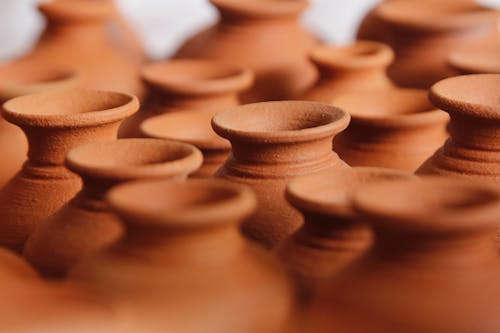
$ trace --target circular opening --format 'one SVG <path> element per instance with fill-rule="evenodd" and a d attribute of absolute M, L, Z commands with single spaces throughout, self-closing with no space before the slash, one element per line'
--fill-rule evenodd
<path fill-rule="evenodd" d="M 320 66 L 333 69 L 352 68 L 350 69 L 373 67 L 381 67 L 388 66 L 392 61 L 394 57 L 392 50 L 387 46 L 381 43 L 366 41 L 358 41 L 350 45 L 340 47 L 336 46 L 323 45 L 315 48 L 311 53 L 311 59 Z"/>

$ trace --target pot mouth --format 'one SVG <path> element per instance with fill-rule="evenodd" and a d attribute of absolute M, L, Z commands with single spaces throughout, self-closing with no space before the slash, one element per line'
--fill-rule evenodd
<path fill-rule="evenodd" d="M 185 181 L 145 181 L 129 183 L 115 187 L 107 194 L 108 202 L 114 211 L 128 223 L 139 225 L 160 227 L 166 229 L 190 229 L 211 228 L 231 223 L 249 216 L 256 209 L 256 198 L 252 191 L 245 186 L 231 183 L 223 180 L 213 179 L 189 179 Z"/>
<path fill-rule="evenodd" d="M 191 144 L 203 150 L 231 150 L 230 142 L 216 134 L 210 125 L 211 120 L 216 112 L 206 111 L 183 111 L 181 112 L 175 112 L 157 116 L 145 120 L 140 126 L 141 133 L 146 137 L 175 140 Z"/>
<path fill-rule="evenodd" d="M 475 183 L 462 180 L 434 176 L 432 177 L 422 177 L 419 181 L 407 182 L 381 182 L 372 184 L 359 189 L 354 195 L 354 208 L 365 219 L 373 222 L 375 228 L 398 230 L 402 232 L 411 232 L 443 235 L 455 233 L 467 233 L 496 228 L 500 211 L 500 189 L 496 186 L 483 183 Z"/>
<path fill-rule="evenodd" d="M 229 140 L 258 143 L 288 143 L 310 141 L 332 137 L 347 128 L 350 120 L 349 114 L 339 108 L 323 103 L 300 101 L 279 101 L 277 102 L 266 102 L 250 104 L 235 107 L 219 113 L 212 118 L 212 126 L 216 133 Z"/>
<path fill-rule="evenodd" d="M 118 181 L 153 178 L 160 178 L 186 176 L 195 171 L 201 166 L 203 158 L 200 152 L 194 146 L 179 142 L 156 139 L 120 139 L 122 140 L 100 141 L 80 146 L 71 150 L 66 157 L 66 166 L 72 171 L 85 178 L 95 178 Z"/>
<path fill-rule="evenodd" d="M 458 50 L 452 53 L 449 58 L 448 61 L 451 66 L 463 74 L 500 74 L 500 46 L 496 45 L 484 45 L 478 48 L 464 49 Z"/>
<path fill-rule="evenodd" d="M 292 16 L 297 15 L 306 10 L 309 5 L 309 0 L 209 0 L 220 12 L 235 15 L 247 17 L 260 17 L 264 18 L 268 17 L 285 16 Z"/>
<path fill-rule="evenodd" d="M 371 167 L 356 167 L 340 171 L 327 171 L 296 178 L 290 182 L 287 187 L 286 194 L 287 200 L 297 209 L 305 213 L 311 213 L 351 220 L 355 219 L 356 215 L 352 207 L 352 197 L 355 190 L 377 181 L 415 180 L 418 177 L 412 174 L 390 169 Z M 335 219 L 331 221 L 335 224 Z"/>
<path fill-rule="evenodd" d="M 50 0 L 39 3 L 38 7 L 41 12 L 52 21 L 82 21 L 103 20 L 112 17 L 116 11 L 113 1 L 109 0 L 90 0 L 92 1 L 84 0 Z"/>
<path fill-rule="evenodd" d="M 357 41 L 351 44 L 343 46 L 323 45 L 318 46 L 313 49 L 310 54 L 311 61 L 318 65 L 318 66 L 334 70 L 361 70 L 369 68 L 386 67 L 390 65 L 394 59 L 394 53 L 390 47 L 382 43 L 369 41 Z"/>
<path fill-rule="evenodd" d="M 453 115 L 454 114 L 486 120 L 493 121 L 500 121 L 500 96 L 499 92 L 500 82 L 500 74 L 475 74 L 473 75 L 466 75 L 449 78 L 441 81 L 432 86 L 429 95 L 431 102 L 437 107 Z"/>
<path fill-rule="evenodd" d="M 128 117 L 137 112 L 139 105 L 137 97 L 124 93 L 101 91 L 76 88 L 63 91 L 44 92 L 35 94 L 17 97 L 6 102 L 3 106 L 2 113 L 5 119 L 19 126 L 43 127 L 48 128 L 68 128 L 103 125 L 120 121 Z"/>
<path fill-rule="evenodd" d="M 152 87 L 171 94 L 192 95 L 207 95 L 233 93 L 241 92 L 251 87 L 254 80 L 254 76 L 252 72 L 246 69 L 224 64 L 218 61 L 197 59 L 178 59 L 155 63 L 144 66 L 141 72 L 142 78 L 145 83 Z"/>

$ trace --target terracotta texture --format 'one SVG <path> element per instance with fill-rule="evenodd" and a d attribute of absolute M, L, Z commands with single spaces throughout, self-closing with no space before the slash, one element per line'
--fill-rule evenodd
<path fill-rule="evenodd" d="M 145 120 L 156 115 L 182 111 L 202 111 L 207 112 L 223 110 L 240 104 L 239 95 L 253 84 L 253 74 L 248 70 L 236 66 L 226 65 L 216 61 L 206 60 L 187 59 L 185 60 L 174 60 L 146 65 L 142 71 L 142 78 L 149 90 L 149 94 L 142 106 L 140 112 L 124 122 L 120 131 L 120 137 L 137 137 L 141 135 L 139 128 L 141 123 Z"/>
<path fill-rule="evenodd" d="M 446 129 L 450 117 L 444 112 L 435 108 L 429 103 L 426 90 L 401 89 L 384 91 L 374 91 L 362 93 L 352 93 L 344 95 L 334 100 L 334 104 L 343 109 L 351 115 L 351 122 L 348 128 L 336 138 L 334 144 L 335 150 L 344 161 L 352 166 L 368 166 L 383 167 L 413 172 L 443 144 L 448 136 Z"/>
<path fill-rule="evenodd" d="M 286 186 L 290 179 L 303 175 L 328 170 L 341 170 L 348 167 L 332 149 L 333 137 L 346 128 L 350 118 L 347 113 L 333 106 L 314 102 L 282 101 L 251 104 L 234 108 L 217 114 L 211 122 L 216 133 L 230 141 L 232 145 L 232 154 L 220 170 L 216 173 L 216 177 L 227 179 L 233 182 L 246 184 L 253 188 L 257 194 L 259 205 L 256 213 L 243 224 L 243 230 L 247 236 L 270 249 L 295 231 L 302 224 L 302 217 L 286 201 L 284 195 Z"/>
<path fill-rule="evenodd" d="M 193 145 L 200 149 L 203 154 L 203 164 L 200 169 L 191 174 L 190 177 L 201 178 L 207 178 L 212 176 L 223 164 L 231 153 L 231 146 L 230 142 L 222 138 L 215 133 L 210 125 L 212 118 L 217 112 L 203 111 L 183 111 L 157 116 L 144 121 L 141 126 L 142 136 L 163 139 L 168 139 L 185 142 Z"/>
<path fill-rule="evenodd" d="M 29 145 L 28 159 L 21 170 L 4 188 L 0 193 L 0 244 L 16 250 L 21 250 L 27 238 L 37 224 L 51 215 L 67 202 L 79 191 L 81 184 L 79 177 L 65 168 L 64 161 L 66 153 L 73 147 L 96 140 L 115 138 L 120 122 L 138 110 L 138 98 L 120 93 L 75 89 L 69 91 L 42 93 L 15 98 L 5 104 L 2 111 L 5 119 L 21 128 L 27 137 Z"/>
<path fill-rule="evenodd" d="M 448 60 L 450 65 L 461 74 L 500 74 L 500 43 L 489 43 L 477 48 L 467 49 L 461 50 L 451 53 Z"/>
<path fill-rule="evenodd" d="M 316 44 L 316 40 L 303 29 L 298 20 L 308 5 L 308 1 L 304 0 L 283 1 L 277 0 L 252 1 L 248 0 L 209 0 L 217 9 L 220 15 L 220 20 L 216 25 L 196 35 L 186 42 L 176 54 L 176 58 L 204 58 L 215 59 L 229 64 L 246 67 L 255 72 L 256 78 L 255 86 L 243 96 L 244 103 L 288 99 L 295 96 L 308 88 L 313 84 L 317 74 L 313 66 L 307 58 L 310 50 Z"/>
<path fill-rule="evenodd" d="M 492 237 L 498 224 L 500 213 L 500 191 L 498 186 L 477 184 L 442 178 L 431 179 L 418 182 L 399 182 L 374 184 L 358 191 L 354 196 L 354 207 L 360 217 L 372 225 L 376 235 L 375 244 L 368 253 L 344 269 L 333 281 L 311 309 L 306 325 L 306 332 L 405 332 L 417 333 L 436 332 L 452 332 L 456 333 L 477 332 L 493 333 L 500 330 L 500 321 L 498 316 L 500 289 L 498 282 L 500 270 L 498 252 Z"/>
<path fill-rule="evenodd" d="M 344 46 L 329 46 L 325 45 L 314 48 L 310 55 L 311 60 L 315 65 L 319 72 L 319 79 L 316 84 L 303 94 L 299 95 L 297 99 L 331 103 L 334 98 L 345 93 L 354 91 L 358 92 L 366 90 L 388 89 L 393 86 L 386 74 L 387 68 L 393 60 L 394 55 L 391 49 L 385 45 L 377 42 L 362 41 L 358 41 L 350 45 Z"/>
<path fill-rule="evenodd" d="M 434 105 L 450 113 L 451 121 L 449 127 L 450 137 L 441 149 L 440 149 L 418 169 L 418 173 L 460 177 L 477 180 L 500 183 L 500 106 L 498 102 L 498 88 L 500 84 L 500 74 L 479 74 L 477 75 L 469 75 L 446 79 L 434 85 L 430 92 L 430 98 Z"/>
<path fill-rule="evenodd" d="M 128 181 L 148 179 L 183 179 L 202 164 L 202 155 L 195 147 L 178 142 L 150 139 L 125 139 L 121 140 L 97 142 L 77 147 L 69 152 L 66 159 L 67 168 L 80 176 L 83 181 L 83 189 L 67 204 L 47 220 L 39 224 L 25 245 L 24 255 L 35 268 L 46 276 L 55 277 L 63 277 L 72 266 L 82 258 L 110 245 L 123 235 L 123 225 L 109 209 L 104 197 L 111 187 Z"/>
<path fill-rule="evenodd" d="M 44 67 L 21 67 L 14 68 L 6 66 L 7 67 L 0 67 L 0 105 L 8 100 L 15 97 L 46 91 L 57 91 L 64 90 L 76 87 L 80 84 L 80 80 L 76 74 L 69 71 Z M 0 156 L 2 156 L 2 166 L 0 170 L 0 189 L 20 170 L 27 157 L 28 145 L 26 138 L 22 131 L 16 126 L 8 122 L 0 116 Z"/>
<path fill-rule="evenodd" d="M 279 332 L 288 319 L 292 295 L 289 282 L 270 257 L 248 244 L 239 232 L 238 224 L 255 210 L 256 200 L 251 191 L 245 187 L 218 180 L 203 180 L 139 182 L 119 186 L 109 192 L 108 202 L 126 225 L 126 236 L 112 248 L 78 265 L 72 273 L 73 277 L 90 285 L 105 298 L 111 300 L 123 316 L 130 320 L 139 319 L 140 331 L 163 332 L 167 329 L 174 332 L 249 332 Z"/>

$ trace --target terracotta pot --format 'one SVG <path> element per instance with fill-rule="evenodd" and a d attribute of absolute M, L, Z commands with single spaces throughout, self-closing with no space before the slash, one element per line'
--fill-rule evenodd
<path fill-rule="evenodd" d="M 163 332 L 167 329 L 178 332 L 279 332 L 286 321 L 291 307 L 291 289 L 287 279 L 269 257 L 247 244 L 238 229 L 238 224 L 255 210 L 256 203 L 254 195 L 245 187 L 211 179 L 204 180 L 140 182 L 118 186 L 109 193 L 108 198 L 111 206 L 124 222 L 127 230 L 125 238 L 107 251 L 78 265 L 72 273 L 74 277 L 91 285 L 105 298 L 113 300 L 121 313 L 130 319 L 140 318 L 140 331 Z"/>
<path fill-rule="evenodd" d="M 82 178 L 84 186 L 78 195 L 46 221 L 39 224 L 25 245 L 24 255 L 43 275 L 51 277 L 63 277 L 72 266 L 82 258 L 110 245 L 123 235 L 123 228 L 121 222 L 109 209 L 104 197 L 109 189 L 118 184 L 133 180 L 161 178 L 182 179 L 199 167 L 202 162 L 202 154 L 194 147 L 186 144 L 170 141 L 150 139 L 127 139 L 115 141 L 103 141 L 77 147 L 69 152 L 66 159 L 66 167 Z"/>
<path fill-rule="evenodd" d="M 272 248 L 296 230 L 302 224 L 302 217 L 286 201 L 284 195 L 286 186 L 290 179 L 303 175 L 328 170 L 342 170 L 348 167 L 331 148 L 334 136 L 346 128 L 350 118 L 346 112 L 330 105 L 312 102 L 284 101 L 251 104 L 234 108 L 217 114 L 211 122 L 216 133 L 230 141 L 232 145 L 232 154 L 220 170 L 216 173 L 216 177 L 251 186 L 257 194 L 259 205 L 256 213 L 243 224 L 243 231 L 247 236 L 268 248 Z"/>
<path fill-rule="evenodd" d="M 203 154 L 203 164 L 201 168 L 190 175 L 190 177 L 199 178 L 207 178 L 212 176 L 223 164 L 231 153 L 231 146 L 230 142 L 222 138 L 215 133 L 210 125 L 212 117 L 217 113 L 212 111 L 187 111 L 183 112 L 178 112 L 157 116 L 144 121 L 141 126 L 142 136 L 163 139 L 169 139 L 188 143 L 193 145 L 200 149 Z"/>
<path fill-rule="evenodd" d="M 454 76 L 455 72 L 448 65 L 447 60 L 450 53 L 456 49 L 467 48 L 474 48 L 476 43 L 481 43 L 489 39 L 498 39 L 498 20 L 500 14 L 496 11 L 479 5 L 471 1 L 417 1 L 395 0 L 382 4 L 376 11 L 376 16 L 388 27 L 389 33 L 387 41 L 394 50 L 396 55 L 395 61 L 389 68 L 389 75 L 398 85 L 414 88 L 428 88 L 434 83 L 446 77 Z"/>
<path fill-rule="evenodd" d="M 391 49 L 385 45 L 376 42 L 358 41 L 351 45 L 339 47 L 333 46 L 317 46 L 310 54 L 311 61 L 315 64 L 320 74 L 318 82 L 310 89 L 297 97 L 301 100 L 308 100 L 329 103 L 336 97 L 350 91 L 356 91 L 371 90 L 391 88 L 392 84 L 386 75 L 386 69 L 393 60 L 394 55 Z"/>
<path fill-rule="evenodd" d="M 215 61 L 207 60 L 172 60 L 152 64 L 145 66 L 142 71 L 142 78 L 149 89 L 149 95 L 138 114 L 124 122 L 120 131 L 120 137 L 137 137 L 141 135 L 139 128 L 141 123 L 146 119 L 154 116 L 173 112 L 194 110 L 205 111 L 219 111 L 240 104 L 239 95 L 253 84 L 253 75 L 250 71 L 234 66 L 225 65 Z"/>
<path fill-rule="evenodd" d="M 450 65 L 461 74 L 480 74 L 485 73 L 496 74 L 500 74 L 500 43 L 497 42 L 483 45 L 482 47 L 461 50 L 451 53 L 451 54 L 448 60 Z"/>
<path fill-rule="evenodd" d="M 288 184 L 286 195 L 289 202 L 304 215 L 305 219 L 304 225 L 277 248 L 277 253 L 299 285 L 301 297 L 306 302 L 322 284 L 329 281 L 342 268 L 364 253 L 372 243 L 372 233 L 368 225 L 362 222 L 354 212 L 351 205 L 351 196 L 354 191 L 371 183 L 383 180 L 397 180 L 406 179 L 410 180 L 416 177 L 409 174 L 389 169 L 360 167 L 340 172 L 334 172 L 328 171 L 296 178 Z"/>
<path fill-rule="evenodd" d="M 360 217 L 372 224 L 376 235 L 375 244 L 368 253 L 344 269 L 335 279 L 311 309 L 304 332 L 410 332 L 414 333 L 435 332 L 499 332 L 500 322 L 497 314 L 500 300 L 500 288 L 498 284 L 500 273 L 498 251 L 492 239 L 500 213 L 500 191 L 497 186 L 482 185 L 441 178 L 414 182 L 397 182 L 372 185 L 358 191 L 354 197 L 354 206 Z"/>
<path fill-rule="evenodd" d="M 430 93 L 430 98 L 434 105 L 448 112 L 452 118 L 449 127 L 450 137 L 443 147 L 422 165 L 417 172 L 421 174 L 436 174 L 446 176 L 462 177 L 472 179 L 500 183 L 500 108 L 498 104 L 497 88 L 500 83 L 500 74 L 479 74 L 473 75 L 461 76 L 444 80 L 433 86 Z"/>
<path fill-rule="evenodd" d="M 426 90 L 401 89 L 395 90 L 366 92 L 361 95 L 356 93 L 347 94 L 334 100 L 334 104 L 350 113 L 352 118 L 348 129 L 339 135 L 334 142 L 335 150 L 343 160 L 352 166 L 370 166 L 383 167 L 413 172 L 445 142 L 448 135 L 446 129 L 450 117 L 443 111 L 436 109 L 429 103 Z"/>
<path fill-rule="evenodd" d="M 8 100 L 15 97 L 46 91 L 55 91 L 64 90 L 78 86 L 80 81 L 77 75 L 69 71 L 43 67 L 44 68 L 22 67 L 24 68 L 0 67 L 0 105 Z M 21 168 L 26 159 L 28 148 L 28 144 L 25 136 L 19 128 L 7 122 L 0 115 L 0 154 L 3 160 L 0 172 L 0 188 L 2 188 Z"/>
<path fill-rule="evenodd" d="M 26 135 L 29 143 L 28 159 L 23 168 L 4 188 L 0 193 L 0 213 L 2 217 L 0 225 L 0 244 L 19 251 L 30 234 L 39 222 L 49 217 L 73 197 L 81 187 L 81 179 L 64 167 L 64 159 L 67 152 L 75 146 L 100 139 L 111 139 L 115 137 L 120 123 L 123 119 L 137 111 L 138 107 L 137 97 L 118 93 L 75 89 L 71 91 L 43 93 L 15 98 L 4 104 L 3 115 L 6 120 L 20 127 Z"/>
<path fill-rule="evenodd" d="M 316 40 L 301 27 L 299 21 L 300 16 L 308 6 L 308 0 L 283 1 L 279 0 L 253 1 L 244 0 L 209 0 L 217 9 L 220 15 L 220 20 L 216 25 L 196 35 L 186 42 L 176 54 L 176 58 L 205 58 L 216 59 L 229 64 L 246 67 L 254 71 L 256 75 L 256 84 L 243 97 L 244 103 L 263 101 L 288 99 L 300 93 L 308 88 L 313 84 L 317 74 L 313 66 L 307 59 L 308 54 L 312 47 L 316 44 Z"/>

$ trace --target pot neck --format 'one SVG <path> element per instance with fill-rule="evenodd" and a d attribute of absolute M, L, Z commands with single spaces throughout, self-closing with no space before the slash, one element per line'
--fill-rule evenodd
<path fill-rule="evenodd" d="M 333 66 L 320 65 L 316 64 L 320 74 L 320 83 L 344 84 L 346 81 L 366 85 L 366 81 L 382 82 L 386 82 L 389 87 L 389 81 L 386 74 L 386 66 L 379 66 L 368 68 L 355 69 L 347 67 L 343 68 L 337 66 L 333 67 Z"/>
<path fill-rule="evenodd" d="M 449 130 L 452 141 L 457 145 L 465 148 L 481 150 L 495 151 L 499 151 L 498 142 L 498 138 L 500 138 L 500 122 L 495 120 L 484 119 L 463 115 L 451 114 L 451 122 L 449 126 Z"/>

